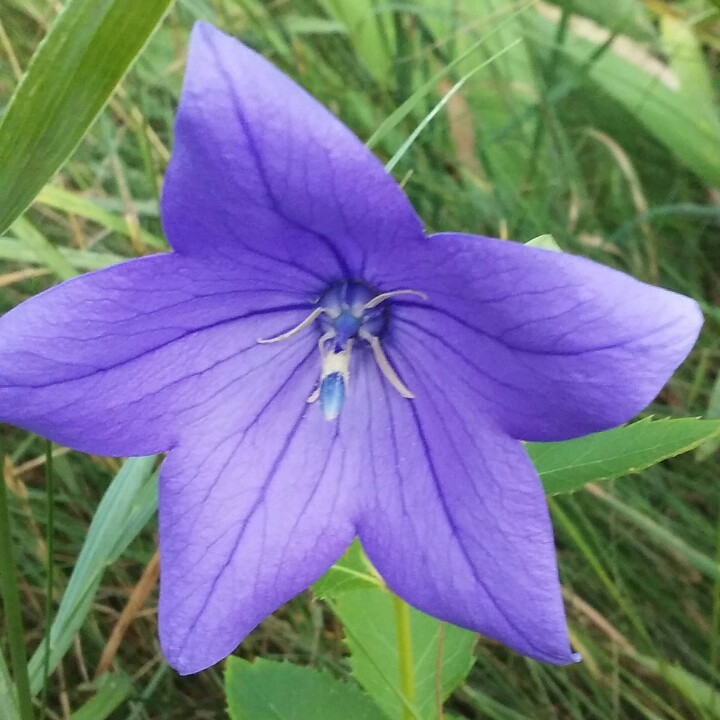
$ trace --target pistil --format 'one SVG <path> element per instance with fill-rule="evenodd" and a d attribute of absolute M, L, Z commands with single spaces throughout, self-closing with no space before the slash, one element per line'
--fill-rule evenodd
<path fill-rule="evenodd" d="M 411 289 L 401 289 L 380 293 L 361 281 L 348 281 L 331 286 L 318 300 L 318 306 L 296 326 L 276 336 L 257 340 L 264 345 L 289 339 L 316 322 L 320 323 L 323 333 L 318 342 L 321 359 L 321 370 L 318 386 L 308 399 L 309 403 L 319 402 L 326 420 L 333 420 L 337 418 L 343 406 L 349 387 L 351 354 L 355 340 L 363 340 L 369 344 L 375 361 L 382 374 L 397 392 L 404 398 L 413 399 L 414 395 L 401 380 L 385 353 L 380 338 L 386 329 L 389 317 L 388 307 L 381 307 L 387 301 L 398 296 L 414 295 L 427 301 L 427 296 L 422 292 Z"/>

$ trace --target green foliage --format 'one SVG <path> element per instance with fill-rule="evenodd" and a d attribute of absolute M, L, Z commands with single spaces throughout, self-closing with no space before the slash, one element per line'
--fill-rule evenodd
<path fill-rule="evenodd" d="M 341 593 L 331 606 L 342 621 L 347 645 L 351 652 L 350 663 L 353 675 L 390 719 L 400 718 L 403 706 L 400 661 L 395 641 L 397 634 L 397 616 L 392 595 L 386 591 L 375 589 Z M 412 659 L 416 690 L 415 717 L 424 720 L 437 717 L 436 707 L 464 680 L 471 667 L 475 634 L 457 627 L 448 625 L 410 608 Z"/>
<path fill-rule="evenodd" d="M 383 715 L 370 699 L 354 684 L 337 680 L 327 673 L 285 662 L 274 662 L 257 658 L 253 663 L 233 657 L 228 660 L 225 677 L 225 691 L 231 720 L 336 720 L 344 718 L 355 720 L 381 720 Z"/>
<path fill-rule="evenodd" d="M 5 662 L 4 656 L 0 653 L 0 717 L 12 720 L 18 717 L 18 712 L 15 688 L 8 668 Z"/>
<path fill-rule="evenodd" d="M 582 488 L 586 483 L 612 479 L 639 472 L 666 459 L 691 450 L 720 434 L 720 421 L 701 420 L 692 418 L 653 420 L 649 418 L 630 425 L 598 433 L 573 440 L 553 443 L 529 443 L 525 446 L 543 481 L 547 494 L 551 495 L 576 491 Z"/>
<path fill-rule="evenodd" d="M 94 516 L 50 631 L 50 670 L 54 669 L 71 646 L 75 636 L 84 623 L 105 571 L 122 553 L 147 523 L 157 506 L 157 478 L 151 473 L 156 461 L 154 457 L 128 459 L 107 490 Z M 33 694 L 37 694 L 42 687 L 45 646 L 44 640 L 29 662 L 30 681 Z"/>
<path fill-rule="evenodd" d="M 341 23 L 344 31 L 348 33 L 357 54 L 364 64 L 368 72 L 372 74 L 378 82 L 382 82 L 391 70 L 392 60 L 391 50 L 396 40 L 393 26 L 390 20 L 390 12 L 378 10 L 373 0 L 355 0 L 351 3 L 340 0 L 320 0 L 328 13 Z"/>
<path fill-rule="evenodd" d="M 73 266 L 57 248 L 25 217 L 19 217 L 11 227 L 12 232 L 21 240 L 23 246 L 27 247 L 35 257 L 36 262 L 51 269 L 61 281 L 69 278 L 78 274 Z"/>
<path fill-rule="evenodd" d="M 525 244 L 529 246 L 557 252 L 562 252 L 561 248 L 553 236 L 549 234 L 544 234 L 532 239 Z"/>
<path fill-rule="evenodd" d="M 586 66 L 590 78 L 622 105 L 688 167 L 710 184 L 720 185 L 720 156 L 715 150 L 720 144 L 720 118 L 716 112 L 708 109 L 709 102 L 697 86 L 697 64 L 687 59 L 680 66 L 686 71 L 679 77 L 640 47 L 617 42 L 594 60 L 594 54 L 613 39 L 611 33 L 584 20 L 577 18 L 570 25 L 562 52 L 580 67 Z M 556 31 L 553 20 L 561 18 L 559 13 L 543 13 L 544 17 L 535 17 L 539 41 L 552 45 Z M 681 41 L 678 31 L 675 38 L 675 57 L 686 58 L 692 35 L 686 34 Z"/>
<path fill-rule="evenodd" d="M 366 557 L 357 538 L 350 546 L 340 560 L 319 580 L 313 586 L 314 595 L 321 599 L 329 599 L 336 598 L 342 594 L 356 590 L 383 588 L 384 584 Z"/>
<path fill-rule="evenodd" d="M 676 664 L 669 665 L 647 657 L 637 655 L 633 658 L 642 666 L 651 670 L 673 685 L 700 709 L 704 716 L 708 718 L 720 718 L 720 693 L 717 689 Z"/>
<path fill-rule="evenodd" d="M 71 715 L 69 720 L 104 720 L 128 698 L 133 690 L 132 682 L 128 675 L 103 675 L 97 682 L 98 691 L 89 701 Z"/>
<path fill-rule="evenodd" d="M 78 144 L 171 5 L 172 0 L 68 0 L 36 54 L 28 71 L 18 87 L 0 122 L 0 234 L 23 211 Z"/>
<path fill-rule="evenodd" d="M 263 0 L 180 0 L 142 54 L 98 124 L 89 126 L 159 21 L 167 1 L 70 0 L 57 22 L 47 26 L 59 4 L 51 0 L 3 0 L 0 24 L 0 225 L 5 226 L 41 191 L 30 212 L 0 239 L 0 296 L 5 309 L 60 278 L 165 247 L 158 218 L 158 195 L 172 137 L 171 128 L 191 22 L 200 15 L 238 36 L 279 64 L 355 129 L 384 161 L 396 156 L 398 174 L 429 229 L 452 229 L 520 239 L 552 234 L 563 249 L 600 260 L 698 298 L 709 317 L 699 348 L 651 410 L 658 415 L 718 415 L 718 209 L 709 199 L 718 183 L 717 13 L 720 1 L 681 3 L 573 0 L 518 5 L 497 0 L 421 0 L 411 3 L 329 0 L 268 3 Z M 717 426 L 693 420 L 646 421 L 567 443 L 528 446 L 550 493 L 572 636 L 586 662 L 560 670 L 527 661 L 499 647 L 479 644 L 474 668 L 465 679 L 473 637 L 462 631 L 454 646 L 447 626 L 443 654 L 457 671 L 443 678 L 443 694 L 457 684 L 445 717 L 485 717 L 503 720 L 603 720 L 716 718 L 720 661 L 720 585 L 717 510 L 720 500 Z M 57 458 L 56 615 L 50 663 L 64 672 L 51 678 L 50 717 L 62 717 L 61 694 L 78 714 L 100 718 L 104 706 L 88 704 L 111 695 L 86 681 L 155 546 L 153 461 L 131 460 L 98 506 L 109 476 L 104 463 L 74 454 Z M 241 651 L 252 657 L 262 653 L 324 668 L 320 672 L 266 661 L 243 665 L 242 673 L 263 679 L 266 696 L 250 698 L 264 719 L 278 716 L 266 703 L 283 698 L 286 672 L 300 677 L 293 710 L 304 696 L 323 708 L 340 696 L 354 700 L 333 716 L 354 718 L 369 701 L 343 678 L 350 671 L 380 699 L 372 717 L 400 708 L 401 681 L 393 635 L 396 623 L 390 596 L 356 544 L 313 589 L 347 617 L 347 645 L 339 622 L 301 596 L 254 632 Z M 225 701 L 216 671 L 180 680 L 158 662 L 153 594 L 118 648 L 114 678 L 134 677 L 138 694 L 112 714 L 120 720 L 223 716 Z M 0 438 L 9 461 L 22 469 L 28 500 L 11 497 L 28 647 L 35 651 L 30 668 L 34 692 L 42 685 L 44 560 L 37 547 L 46 515 L 41 473 L 31 467 L 41 453 L 32 435 L 5 430 Z M 434 687 L 438 624 L 411 612 L 418 698 L 416 717 L 434 717 Z M 17 716 L 3 642 L 0 646 L 0 718 Z M 16 66 L 30 70 L 11 105 L 6 104 L 16 83 Z M 639 482 L 612 482 L 630 472 L 643 472 Z M 698 452 L 655 465 L 695 446 Z M 576 493 L 587 481 L 607 483 Z M 68 157 L 52 186 L 46 183 Z"/>

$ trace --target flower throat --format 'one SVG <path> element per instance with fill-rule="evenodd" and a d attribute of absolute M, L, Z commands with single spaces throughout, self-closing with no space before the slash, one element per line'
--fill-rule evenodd
<path fill-rule="evenodd" d="M 387 301 L 399 295 L 413 295 L 427 299 L 424 293 L 409 289 L 402 289 L 381 293 L 363 281 L 351 280 L 334 283 L 317 300 L 317 307 L 298 325 L 279 335 L 270 338 L 257 340 L 261 343 L 273 343 L 288 339 L 311 325 L 317 325 L 321 332 L 318 342 L 321 364 L 320 379 L 317 387 L 307 400 L 310 404 L 318 401 L 327 421 L 336 419 L 342 409 L 349 386 L 351 357 L 354 344 L 361 340 L 369 344 L 376 362 L 383 375 L 398 393 L 409 399 L 415 397 L 401 380 L 387 358 L 380 340 L 389 322 L 391 309 Z"/>

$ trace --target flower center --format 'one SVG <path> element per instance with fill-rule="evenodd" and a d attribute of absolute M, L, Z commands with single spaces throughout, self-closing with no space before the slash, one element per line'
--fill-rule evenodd
<path fill-rule="evenodd" d="M 427 300 L 424 293 L 409 289 L 380 292 L 363 281 L 353 280 L 338 282 L 329 287 L 317 301 L 317 307 L 298 325 L 275 337 L 257 340 L 261 343 L 272 343 L 287 339 L 317 322 L 321 333 L 317 343 L 321 359 L 321 370 L 318 386 L 308 399 L 311 404 L 318 400 L 326 420 L 335 420 L 343 407 L 349 384 L 351 356 L 354 344 L 358 341 L 366 342 L 371 348 L 375 361 L 386 379 L 404 397 L 410 399 L 414 397 L 400 379 L 384 352 L 380 340 L 388 325 L 390 317 L 390 309 L 387 300 L 399 295 L 415 295 Z"/>
<path fill-rule="evenodd" d="M 377 337 L 381 336 L 386 329 L 389 317 L 389 309 L 387 304 L 380 304 L 369 308 L 365 306 L 381 294 L 373 288 L 360 281 L 343 281 L 331 286 L 320 298 L 318 303 L 325 310 L 319 317 L 319 323 L 324 333 L 332 332 L 337 347 L 345 347 L 349 340 L 358 336 L 361 329 Z"/>

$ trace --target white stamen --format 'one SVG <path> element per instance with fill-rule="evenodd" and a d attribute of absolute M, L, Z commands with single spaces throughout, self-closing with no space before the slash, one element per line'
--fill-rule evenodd
<path fill-rule="evenodd" d="M 268 344 L 282 341 L 292 337 L 310 325 L 322 314 L 327 312 L 326 308 L 322 307 L 318 307 L 309 314 L 303 321 L 293 328 L 279 335 L 264 339 L 258 339 L 257 342 L 261 344 Z"/>
<path fill-rule="evenodd" d="M 399 295 L 414 295 L 424 300 L 428 301 L 428 296 L 424 293 L 416 290 L 408 289 L 401 289 L 382 293 L 374 297 L 364 305 L 363 309 L 366 310 L 372 309 L 386 300 Z"/>
<path fill-rule="evenodd" d="M 403 383 L 390 363 L 381 345 L 379 338 L 362 329 L 358 332 L 360 337 L 368 342 L 372 349 L 375 360 L 383 375 L 398 392 L 403 397 L 409 399 L 414 399 L 414 395 Z"/>
<path fill-rule="evenodd" d="M 356 302 L 349 306 L 345 301 L 329 302 L 329 307 L 318 306 L 296 326 L 276 336 L 256 340 L 263 345 L 287 340 L 313 324 L 320 316 L 324 315 L 323 325 L 330 328 L 318 339 L 318 348 L 321 359 L 321 370 L 318 384 L 307 400 L 308 404 L 320 401 L 327 419 L 332 420 L 336 418 L 343 404 L 345 393 L 349 385 L 351 357 L 354 340 L 359 337 L 370 345 L 375 361 L 384 377 L 401 396 L 408 399 L 414 399 L 414 395 L 404 384 L 391 364 L 378 337 L 367 328 L 372 327 L 381 334 L 387 321 L 377 317 L 365 317 L 365 312 L 375 308 L 387 300 L 398 296 L 411 295 L 427 301 L 428 297 L 425 293 L 411 289 L 400 289 L 378 294 L 365 303 Z M 343 323 L 353 330 L 352 334 L 343 329 L 342 340 L 338 341 L 336 325 L 342 327 Z M 338 319 L 349 311 L 356 323 L 346 316 L 342 324 Z M 316 302 L 320 302 L 325 296 L 321 296 Z M 328 347 L 329 341 L 333 341 L 332 346 Z M 349 282 L 348 287 L 356 284 Z"/>

